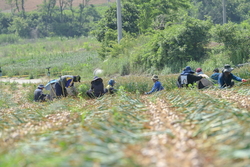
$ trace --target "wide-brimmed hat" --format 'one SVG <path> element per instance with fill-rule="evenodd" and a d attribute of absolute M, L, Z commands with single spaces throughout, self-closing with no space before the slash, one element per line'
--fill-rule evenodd
<path fill-rule="evenodd" d="M 223 72 L 230 72 L 234 70 L 234 68 L 230 68 L 232 67 L 228 64 L 227 63 L 224 67 Z"/>
<path fill-rule="evenodd" d="M 159 80 L 158 76 L 157 75 L 153 75 L 151 79 L 154 80 Z"/>
<path fill-rule="evenodd" d="M 102 78 L 101 78 L 97 76 L 95 76 L 91 82 L 91 83 L 96 82 L 102 81 L 101 82 L 103 81 Z"/>
<path fill-rule="evenodd" d="M 38 85 L 37 89 L 38 88 L 44 88 L 44 86 L 45 85 L 42 84 Z"/>
<path fill-rule="evenodd" d="M 94 76 L 93 79 L 93 81 L 99 79 L 99 77 L 98 76 Z"/>
<path fill-rule="evenodd" d="M 185 70 L 184 68 L 185 73 L 194 73 L 196 72 L 192 70 L 190 66 L 186 66 Z"/>

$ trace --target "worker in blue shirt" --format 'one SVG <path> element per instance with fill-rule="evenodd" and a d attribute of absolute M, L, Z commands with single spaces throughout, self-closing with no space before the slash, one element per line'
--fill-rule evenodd
<path fill-rule="evenodd" d="M 220 69 L 216 68 L 212 71 L 215 72 L 209 77 L 212 79 L 216 82 L 218 82 L 219 74 L 220 76 L 219 70 Z"/>
<path fill-rule="evenodd" d="M 232 70 L 233 72 L 233 68 L 231 68 L 231 66 L 227 64 L 224 67 L 224 68 L 218 78 L 218 82 L 221 88 L 229 87 L 230 88 L 234 86 L 234 81 L 232 81 L 232 79 L 240 82 L 245 82 L 248 80 L 244 79 L 240 79 L 242 78 L 236 76 L 231 73 Z"/>
<path fill-rule="evenodd" d="M 159 83 L 159 79 L 157 75 L 154 75 L 151 79 L 153 80 L 154 84 L 154 85 L 151 90 L 152 91 L 146 92 L 144 93 L 146 94 L 150 94 L 154 92 L 163 90 L 164 89 L 161 83 L 160 81 Z"/>

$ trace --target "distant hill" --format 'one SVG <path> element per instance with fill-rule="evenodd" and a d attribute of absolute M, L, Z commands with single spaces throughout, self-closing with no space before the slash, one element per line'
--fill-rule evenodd
<path fill-rule="evenodd" d="M 43 4 L 41 3 L 45 0 L 26 0 L 25 3 L 25 11 L 30 11 L 35 10 L 37 9 L 37 5 Z M 3 11 L 9 11 L 11 10 L 11 6 L 6 3 L 6 0 L 0 0 L 0 10 Z M 114 2 L 117 0 L 91 0 L 87 3 L 89 4 L 93 4 L 95 5 L 102 4 L 110 2 Z M 73 3 L 74 6 L 78 6 L 79 4 L 84 2 L 86 0 L 74 0 Z"/>

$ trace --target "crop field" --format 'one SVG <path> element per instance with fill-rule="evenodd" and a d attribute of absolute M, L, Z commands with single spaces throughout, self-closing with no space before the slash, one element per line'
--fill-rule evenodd
<path fill-rule="evenodd" d="M 250 93 L 248 88 L 250 84 L 238 85 L 234 88 L 226 90 L 221 90 L 216 87 L 200 91 L 195 88 L 185 89 L 174 88 L 151 95 L 142 95 L 137 87 L 129 82 L 137 77 L 137 86 L 149 90 L 151 83 L 149 78 L 143 77 L 130 76 L 116 78 L 119 83 L 119 92 L 113 96 L 107 95 L 98 99 L 90 99 L 80 95 L 85 92 L 81 88 L 86 82 L 75 85 L 80 92 L 78 97 L 69 97 L 43 103 L 32 102 L 32 97 L 35 85 L 31 84 L 1 83 L 0 103 L 1 107 L 1 134 L 1 140 L 0 163 L 4 166 L 248 166 L 249 162 L 249 99 Z M 162 83 L 170 78 L 162 76 Z"/>
<path fill-rule="evenodd" d="M 100 46 L 94 42 L 85 41 L 85 39 L 58 41 L 51 39 L 45 41 L 30 42 L 19 44 L 5 45 L 1 50 L 1 61 L 4 60 L 3 72 L 6 76 L 13 75 L 18 71 L 20 75 L 33 70 L 34 74 L 42 72 L 46 74 L 46 67 L 50 65 L 53 72 L 62 72 L 67 75 L 67 70 L 74 74 L 82 75 L 82 81 L 75 84 L 77 95 L 41 103 L 33 102 L 33 93 L 37 86 L 36 84 L 28 83 L 19 84 L 15 82 L 0 82 L 0 166 L 9 167 L 19 166 L 34 167 L 50 166 L 101 167 L 119 166 L 124 167 L 213 167 L 226 167 L 230 166 L 247 167 L 250 163 L 250 142 L 249 138 L 250 108 L 250 99 L 249 82 L 237 83 L 232 89 L 220 89 L 216 86 L 199 91 L 196 87 L 178 89 L 175 84 L 178 75 L 158 75 L 165 89 L 159 92 L 149 95 L 144 95 L 144 92 L 149 91 L 153 83 L 150 75 L 109 76 L 104 73 L 102 77 L 106 86 L 109 79 L 113 77 L 117 82 L 115 86 L 119 91 L 113 95 L 106 95 L 97 99 L 89 99 L 85 93 L 90 87 L 90 82 L 93 76 L 92 72 L 96 63 L 101 61 L 94 50 Z M 235 74 L 246 77 L 250 68 L 248 66 L 233 70 Z M 42 84 L 46 84 L 48 80 L 56 78 L 56 74 L 50 77 L 44 75 Z M 5 71 L 13 69 L 12 73 Z"/>

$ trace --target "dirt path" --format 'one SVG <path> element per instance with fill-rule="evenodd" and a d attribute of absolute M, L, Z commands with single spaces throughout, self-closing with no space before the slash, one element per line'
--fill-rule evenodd
<path fill-rule="evenodd" d="M 0 82 L 8 82 L 12 83 L 15 82 L 20 84 L 27 83 L 34 83 L 35 84 L 36 83 L 37 84 L 45 82 L 45 80 L 41 79 L 32 79 L 18 78 L 0 78 Z"/>
<path fill-rule="evenodd" d="M 146 100 L 145 102 L 148 108 L 148 113 L 151 118 L 150 124 L 152 131 L 166 131 L 167 129 L 171 130 L 173 136 L 166 134 L 153 135 L 150 140 L 147 144 L 141 151 L 142 154 L 149 161 L 145 161 L 143 165 L 147 166 L 150 165 L 157 167 L 200 167 L 207 166 L 209 162 L 206 162 L 204 155 L 198 150 L 197 145 L 191 134 L 192 130 L 192 125 L 185 127 L 179 123 L 176 123 L 177 120 L 181 120 L 183 117 L 179 113 L 168 106 L 168 103 L 162 100 L 158 100 L 155 104 Z"/>

